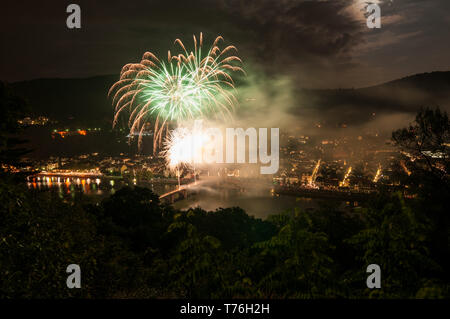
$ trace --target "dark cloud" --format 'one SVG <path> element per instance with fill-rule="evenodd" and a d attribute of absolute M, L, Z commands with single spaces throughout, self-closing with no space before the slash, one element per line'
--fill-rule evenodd
<path fill-rule="evenodd" d="M 362 42 L 361 24 L 348 12 L 349 0 L 321 1 L 306 1 L 302 0 L 292 1 L 277 1 L 255 0 L 251 1 L 229 0 L 224 0 L 221 7 L 231 15 L 235 25 L 240 29 L 252 34 L 253 41 L 247 42 L 246 48 L 253 49 L 255 59 L 266 68 L 273 72 L 288 72 L 294 75 L 303 86 L 311 86 L 311 82 L 322 78 L 321 74 L 325 72 L 335 72 L 344 65 L 351 64 L 351 52 L 354 47 Z"/>
<path fill-rule="evenodd" d="M 304 54 L 328 57 L 348 52 L 355 44 L 361 41 L 360 24 L 345 10 L 348 6 L 348 0 L 337 0 L 328 2 L 316 1 L 267 1 L 255 0 L 251 1 L 225 0 L 224 8 L 229 12 L 240 26 L 252 31 L 259 36 L 258 42 L 262 56 L 271 55 L 275 52 L 281 55 L 286 55 L 293 57 Z"/>
<path fill-rule="evenodd" d="M 370 73 L 370 80 L 366 84 L 374 84 L 416 73 L 444 70 L 450 70 L 450 65 L 448 58 L 450 51 L 450 43 L 448 33 L 450 26 L 450 19 L 448 14 L 450 10 L 450 0 L 432 0 L 428 1 L 416 0 L 384 0 L 381 5 L 382 11 L 382 28 L 378 30 L 368 30 L 364 36 L 366 42 L 354 51 L 354 60 L 361 63 L 361 67 L 352 76 L 356 79 L 367 78 Z"/>
<path fill-rule="evenodd" d="M 209 41 L 219 34 L 239 48 L 239 54 L 249 69 L 259 69 L 275 76 L 289 75 L 298 87 L 337 87 L 364 86 L 414 73 L 448 68 L 448 58 L 450 47 L 447 34 L 450 20 L 443 9 L 450 9 L 450 0 L 421 1 L 417 0 L 402 0 L 382 1 L 383 26 L 381 30 L 368 30 L 365 24 L 363 6 L 364 0 L 209 0 L 185 1 L 142 0 L 126 1 L 51 1 L 35 2 L 18 0 L 3 4 L 0 20 L 2 32 L 1 69 L 1 79 L 11 81 L 47 77 L 80 77 L 117 73 L 123 64 L 139 60 L 143 52 L 150 50 L 164 56 L 171 47 L 175 38 L 179 37 L 187 42 L 192 41 L 192 35 L 203 31 Z M 68 30 L 65 25 L 67 4 L 77 2 L 82 8 L 82 30 Z"/>

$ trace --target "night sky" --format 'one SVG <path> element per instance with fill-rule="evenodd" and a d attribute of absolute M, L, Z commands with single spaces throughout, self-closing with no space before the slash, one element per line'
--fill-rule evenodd
<path fill-rule="evenodd" d="M 138 62 L 145 51 L 151 51 L 166 57 L 168 49 L 173 49 L 173 41 L 179 37 L 187 44 L 192 45 L 192 35 L 203 31 L 206 43 L 212 43 L 216 35 L 222 35 L 227 42 L 236 46 L 247 70 L 263 72 L 269 76 L 288 75 L 300 86 L 315 88 L 360 87 L 371 85 L 417 73 L 450 70 L 450 0 L 391 0 L 377 1 L 382 7 L 382 29 L 367 29 L 363 8 L 365 0 L 330 0 L 326 1 L 286 0 L 208 0 L 186 1 L 135 0 L 131 1 L 15 1 L 3 2 L 0 17 L 2 43 L 0 73 L 0 79 L 11 82 L 41 78 L 70 78 L 119 73 L 122 66 L 129 62 Z M 67 29 L 66 24 L 66 8 L 71 2 L 81 5 L 82 29 Z"/>

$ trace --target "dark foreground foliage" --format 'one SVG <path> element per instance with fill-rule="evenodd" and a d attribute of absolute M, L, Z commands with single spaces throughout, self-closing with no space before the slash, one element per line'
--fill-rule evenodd
<path fill-rule="evenodd" d="M 234 298 L 450 298 L 449 230 L 448 149 L 450 128 L 447 115 L 438 111 L 425 110 L 418 114 L 415 126 L 394 132 L 393 139 L 407 154 L 415 156 L 415 162 L 408 161 L 412 175 L 398 174 L 402 185 L 408 185 L 407 191 L 383 192 L 375 199 L 350 213 L 339 211 L 338 206 L 328 202 L 315 211 L 293 210 L 261 220 L 249 216 L 238 207 L 206 212 L 200 208 L 178 211 L 159 202 L 159 197 L 146 188 L 125 187 L 97 205 L 90 204 L 78 193 L 75 200 L 65 201 L 52 192 L 30 192 L 22 182 L 23 178 L 0 170 L 0 298 Z M 0 156 L 4 165 L 15 163 L 14 141 L 7 137 L 14 119 L 9 111 L 14 101 L 2 87 L 0 91 L 1 112 L 7 120 L 0 128 Z M 380 264 L 382 277 L 382 289 L 369 290 L 366 286 L 368 264 Z M 70 263 L 81 266 L 81 289 L 68 289 L 66 268 Z M 431 156 L 435 152 L 446 154 L 438 158 Z"/>
<path fill-rule="evenodd" d="M 434 256 L 433 235 L 437 230 L 425 211 L 417 210 L 418 202 L 406 202 L 400 194 L 383 195 L 369 205 L 350 214 L 341 212 L 329 204 L 313 212 L 296 210 L 272 216 L 265 221 L 248 216 L 241 208 L 219 209 L 212 213 L 198 208 L 180 212 L 159 203 L 158 197 L 146 188 L 123 188 L 99 205 L 84 205 L 81 197 L 76 202 L 65 202 L 51 192 L 30 193 L 19 184 L 12 184 L 3 178 L 0 187 L 0 297 L 38 298 L 71 297 L 108 298 L 174 298 L 178 297 L 201 298 L 347 298 L 362 297 L 401 298 L 448 297 L 448 277 L 441 255 Z M 382 289 L 370 290 L 366 288 L 366 266 L 373 263 L 380 264 L 382 271 Z M 66 284 L 66 266 L 73 263 L 80 264 L 82 271 L 82 289 L 67 289 Z"/>

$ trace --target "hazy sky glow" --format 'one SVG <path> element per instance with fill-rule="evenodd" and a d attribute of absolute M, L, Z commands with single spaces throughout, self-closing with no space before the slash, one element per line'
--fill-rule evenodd
<path fill-rule="evenodd" d="M 60 77 L 84 77 L 106 74 L 116 74 L 125 63 L 138 61 L 145 51 L 150 50 L 165 56 L 178 36 L 188 43 L 194 34 L 203 31 L 207 41 L 220 34 L 238 47 L 240 56 L 249 67 L 260 69 L 267 74 L 291 76 L 300 87 L 360 87 L 375 84 L 416 73 L 450 69 L 449 55 L 450 0 L 376 0 L 382 6 L 382 29 L 367 29 L 364 13 L 364 0 L 340 0 L 316 1 L 298 0 L 204 0 L 188 2 L 155 0 L 151 1 L 56 1 L 34 2 L 19 0 L 3 4 L 0 20 L 2 30 L 1 79 L 10 82 L 37 78 Z M 77 2 L 82 10 L 82 30 L 69 30 L 66 26 L 66 5 Z"/>

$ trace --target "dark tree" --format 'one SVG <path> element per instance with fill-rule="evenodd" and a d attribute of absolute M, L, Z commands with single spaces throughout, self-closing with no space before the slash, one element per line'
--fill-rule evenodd
<path fill-rule="evenodd" d="M 420 110 L 416 117 L 415 121 L 407 127 L 394 131 L 392 135 L 393 140 L 407 158 L 406 162 L 413 172 L 412 177 L 418 177 L 416 186 L 427 186 L 426 182 L 430 182 L 428 185 L 433 187 L 429 189 L 424 188 L 425 191 L 433 192 L 440 187 L 444 191 L 449 192 L 450 144 L 450 122 L 446 112 L 442 112 L 439 108 L 435 109 L 426 108 Z M 419 179 L 423 180 L 422 184 Z"/>
<path fill-rule="evenodd" d="M 3 165 L 18 165 L 18 161 L 19 157 L 29 152 L 23 148 L 17 147 L 25 141 L 19 139 L 15 136 L 19 131 L 18 121 L 23 115 L 26 109 L 26 104 L 24 100 L 19 97 L 14 95 L 4 83 L 0 82 L 0 163 Z"/>
<path fill-rule="evenodd" d="M 416 199 L 414 211 L 423 213 L 433 223 L 426 240 L 430 242 L 430 248 L 433 258 L 445 269 L 450 268 L 450 205 L 449 201 L 450 189 L 449 171 L 450 167 L 450 123 L 447 113 L 437 109 L 424 108 L 418 113 L 414 122 L 407 127 L 393 132 L 392 137 L 394 142 L 402 152 L 402 157 L 399 162 L 404 169 L 404 181 L 407 187 L 407 192 Z M 450 276 L 444 273 L 448 281 Z"/>

